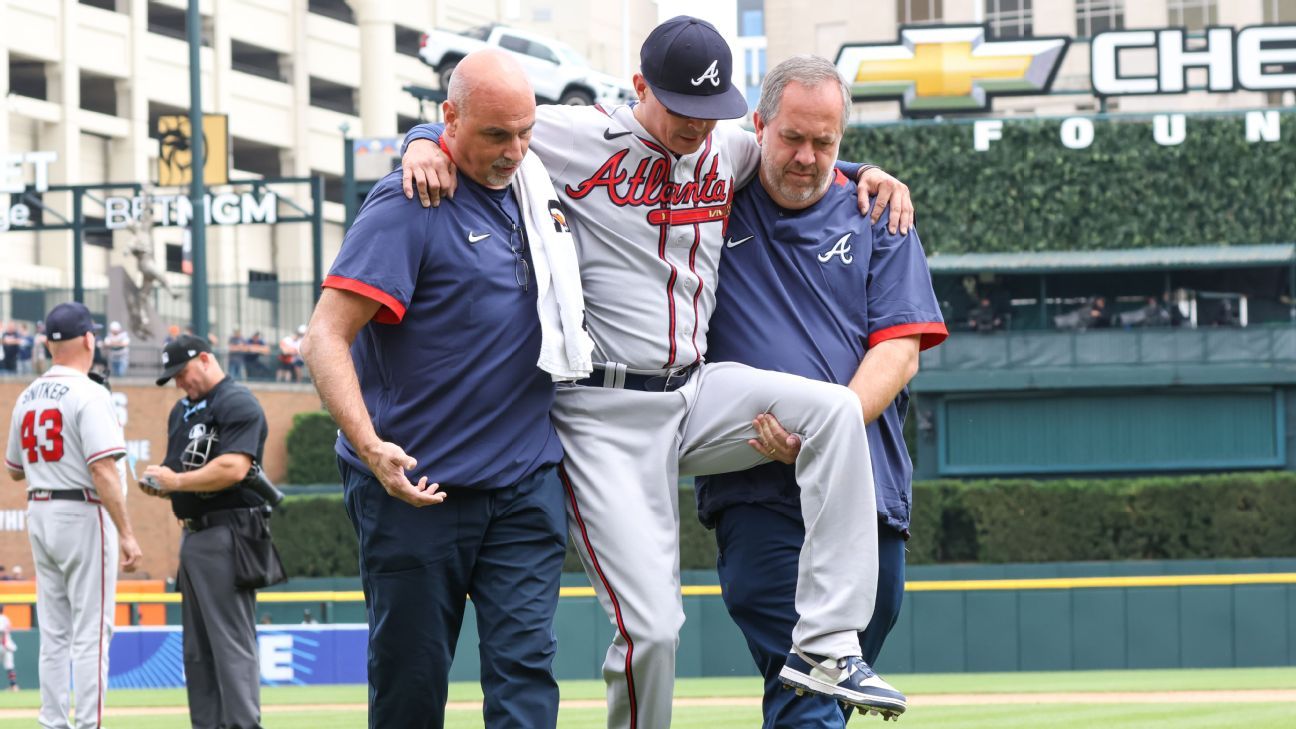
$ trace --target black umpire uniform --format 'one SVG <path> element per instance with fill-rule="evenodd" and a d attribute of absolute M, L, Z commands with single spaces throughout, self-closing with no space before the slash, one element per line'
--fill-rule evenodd
<path fill-rule="evenodd" d="M 191 720 L 194 729 L 254 729 L 260 727 L 258 650 L 255 623 L 255 590 L 238 588 L 235 577 L 235 533 L 252 536 L 265 531 L 268 512 L 264 500 L 251 489 L 237 484 L 219 491 L 201 493 L 172 492 L 171 502 L 174 515 L 184 522 L 177 586 L 182 596 L 183 656 Z M 268 428 L 262 407 L 248 389 L 226 376 L 196 402 L 181 397 L 169 415 L 167 453 L 163 465 L 177 472 L 194 470 L 225 453 L 242 453 L 261 463 Z M 212 352 L 208 342 L 198 337 L 182 336 L 165 347 L 165 369 L 157 384 L 163 385 L 201 352 Z"/>

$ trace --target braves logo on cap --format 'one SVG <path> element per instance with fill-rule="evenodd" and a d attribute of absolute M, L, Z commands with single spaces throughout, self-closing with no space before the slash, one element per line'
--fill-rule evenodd
<path fill-rule="evenodd" d="M 719 60 L 712 60 L 712 62 L 703 74 L 697 78 L 691 80 L 691 84 L 696 87 L 701 86 L 704 82 L 709 81 L 713 87 L 718 87 L 720 84 L 719 72 L 717 66 Z"/>

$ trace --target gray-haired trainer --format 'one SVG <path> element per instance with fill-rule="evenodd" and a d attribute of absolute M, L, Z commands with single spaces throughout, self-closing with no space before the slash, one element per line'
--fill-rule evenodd
<path fill-rule="evenodd" d="M 906 697 L 876 674 L 859 655 L 838 659 L 803 652 L 794 647 L 779 675 L 781 682 L 800 693 L 806 691 L 831 697 L 864 710 L 876 711 L 889 718 L 903 714 L 907 707 Z"/>

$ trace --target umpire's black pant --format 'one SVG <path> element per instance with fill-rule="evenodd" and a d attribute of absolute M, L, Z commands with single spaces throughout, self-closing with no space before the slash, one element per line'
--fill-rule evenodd
<path fill-rule="evenodd" d="M 389 496 L 373 476 L 338 460 L 345 489 L 345 506 L 359 537 L 361 574 L 369 622 L 369 726 L 373 729 L 439 729 L 443 728 L 449 676 L 468 595 L 477 615 L 485 726 L 489 729 L 554 729 L 557 720 L 558 686 L 551 669 L 557 646 L 552 624 L 557 602 L 567 534 L 563 491 L 554 466 L 545 466 L 511 486 L 491 490 L 455 489 L 442 504 L 416 508 Z"/>
<path fill-rule="evenodd" d="M 232 512 L 233 523 L 214 526 L 198 531 L 184 531 L 177 584 L 182 597 L 183 657 L 192 729 L 260 729 L 258 648 L 255 624 L 255 591 L 238 589 L 234 579 L 233 529 L 251 531 L 258 528 L 254 521 L 264 517 L 250 510 Z"/>

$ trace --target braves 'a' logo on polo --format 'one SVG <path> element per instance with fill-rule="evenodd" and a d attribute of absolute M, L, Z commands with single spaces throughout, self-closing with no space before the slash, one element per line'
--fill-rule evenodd
<path fill-rule="evenodd" d="M 846 44 L 840 48 L 836 61 L 838 71 L 849 84 L 855 101 L 899 99 L 905 115 L 932 114 L 945 111 L 972 111 L 989 109 L 993 95 L 1045 94 L 1051 86 L 1070 39 L 1065 37 L 1033 37 L 1021 40 L 1001 41 L 988 39 L 986 25 L 903 27 L 896 44 Z"/>
<path fill-rule="evenodd" d="M 718 67 L 718 60 L 713 60 L 707 69 L 698 77 L 691 80 L 691 84 L 695 87 L 701 86 L 705 82 L 709 81 L 713 87 L 719 87 L 720 81 Z"/>
<path fill-rule="evenodd" d="M 822 263 L 826 263 L 836 256 L 840 257 L 842 263 L 848 265 L 853 262 L 853 257 L 850 253 L 851 247 L 848 242 L 852 233 L 846 233 L 828 250 L 818 256 L 818 260 Z"/>

